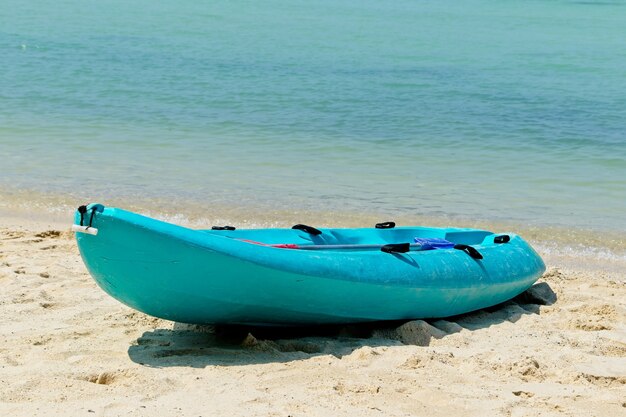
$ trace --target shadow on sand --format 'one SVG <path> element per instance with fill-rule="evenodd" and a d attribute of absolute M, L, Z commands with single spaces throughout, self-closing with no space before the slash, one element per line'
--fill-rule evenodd
<path fill-rule="evenodd" d="M 176 323 L 172 329 L 157 329 L 145 332 L 127 351 L 131 360 L 142 365 L 153 367 L 164 367 L 181 366 L 202 368 L 208 366 L 232 366 L 276 362 L 286 362 L 303 359 L 317 355 L 331 355 L 340 358 L 363 346 L 377 347 L 407 344 L 411 345 L 428 346 L 432 339 L 439 339 L 464 330 L 474 331 L 507 322 L 517 322 L 523 315 L 540 314 L 541 305 L 550 305 L 556 302 L 556 295 L 547 283 L 539 283 L 510 301 L 471 313 L 439 320 L 421 320 L 390 322 L 377 322 L 352 325 L 283 328 L 240 326 L 199 326 Z"/>

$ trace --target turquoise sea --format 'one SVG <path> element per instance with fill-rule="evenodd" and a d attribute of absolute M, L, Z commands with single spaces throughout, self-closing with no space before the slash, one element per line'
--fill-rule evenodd
<path fill-rule="evenodd" d="M 326 224 L 341 225 L 359 216 L 464 224 L 505 224 L 522 229 L 576 230 L 623 235 L 626 230 L 626 1 L 379 1 L 368 0 L 300 1 L 239 1 L 3 0 L 0 15 L 0 209 L 36 208 L 37 213 L 66 211 L 88 200 L 130 207 L 157 215 L 191 219 L 197 224 L 218 219 L 240 224 L 271 225 L 286 219 L 317 216 Z"/>

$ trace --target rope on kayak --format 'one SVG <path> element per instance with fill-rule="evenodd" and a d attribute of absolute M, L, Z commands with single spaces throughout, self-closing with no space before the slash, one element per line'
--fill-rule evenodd
<path fill-rule="evenodd" d="M 225 226 L 212 226 L 211 230 L 226 230 L 231 231 L 236 230 L 236 227 L 231 226 L 227 225 Z"/>
<path fill-rule="evenodd" d="M 80 226 L 83 226 L 84 219 L 84 215 L 87 211 L 87 207 L 84 205 L 82 205 L 78 207 L 78 211 L 80 214 Z"/>
<path fill-rule="evenodd" d="M 377 223 L 375 226 L 375 228 L 379 229 L 383 229 L 394 228 L 396 225 L 396 223 L 392 221 L 387 222 Z"/>
<path fill-rule="evenodd" d="M 94 205 L 91 209 L 91 215 L 90 217 L 89 224 L 87 227 L 87 229 L 92 227 L 92 224 L 95 213 L 97 209 L 98 208 Z M 81 217 L 82 219 L 82 214 Z M 81 224 L 82 226 L 82 221 Z"/>
<path fill-rule="evenodd" d="M 496 236 L 494 239 L 494 243 L 498 244 L 507 243 L 510 241 L 510 236 L 508 235 L 499 235 L 501 236 Z"/>
<path fill-rule="evenodd" d="M 310 226 L 302 224 L 296 224 L 291 228 L 297 230 L 301 230 L 312 235 L 319 235 L 323 233 L 320 230 Z"/>
<path fill-rule="evenodd" d="M 462 244 L 456 244 L 455 246 L 454 244 L 454 249 L 461 250 L 465 252 L 470 255 L 473 259 L 483 259 L 483 256 L 474 248 L 468 245 Z"/>
<path fill-rule="evenodd" d="M 87 213 L 87 206 L 83 205 L 82 205 L 78 207 L 78 211 L 80 214 L 80 226 L 83 226 L 85 214 Z M 85 228 L 88 229 L 92 227 L 92 225 L 95 213 L 96 212 L 98 207 L 95 204 L 91 209 L 91 213 L 89 221 L 89 225 Z"/>

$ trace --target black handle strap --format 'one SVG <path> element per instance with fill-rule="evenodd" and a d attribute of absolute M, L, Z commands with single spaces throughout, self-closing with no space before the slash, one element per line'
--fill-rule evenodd
<path fill-rule="evenodd" d="M 212 226 L 211 230 L 227 230 L 229 231 L 236 230 L 236 228 L 232 226 L 227 225 L 225 226 Z"/>
<path fill-rule="evenodd" d="M 92 225 L 95 213 L 97 210 L 97 206 L 95 205 L 91 207 L 91 212 L 88 228 L 92 227 Z M 82 215 L 81 216 L 82 218 Z"/>
<path fill-rule="evenodd" d="M 80 214 L 80 226 L 83 226 L 84 218 L 85 213 L 87 212 L 87 208 L 86 205 L 82 205 L 78 207 L 78 211 Z"/>
<path fill-rule="evenodd" d="M 319 235 L 323 232 L 313 227 L 307 225 L 301 224 L 297 224 L 292 227 L 292 229 L 301 230 L 312 235 Z"/>
<path fill-rule="evenodd" d="M 455 246 L 454 244 L 454 249 L 465 251 L 468 254 L 474 259 L 483 259 L 483 256 L 474 248 L 468 245 L 462 244 L 456 244 Z"/>
<path fill-rule="evenodd" d="M 100 204 L 93 204 L 90 209 L 91 210 L 91 214 L 89 218 L 89 223 L 87 228 L 91 228 L 93 223 L 94 217 L 96 212 L 102 213 L 104 209 L 104 206 Z M 80 226 L 83 226 L 85 222 L 85 215 L 88 211 L 88 207 L 85 205 L 80 205 L 77 210 L 80 214 Z"/>
<path fill-rule="evenodd" d="M 375 228 L 380 229 L 384 229 L 393 228 L 397 225 L 396 224 L 395 222 L 390 221 L 388 222 L 377 223 L 375 226 Z"/>
<path fill-rule="evenodd" d="M 387 253 L 405 253 L 409 251 L 410 247 L 410 243 L 399 243 L 397 244 L 387 244 L 381 247 L 381 251 Z"/>
<path fill-rule="evenodd" d="M 510 236 L 508 235 L 499 235 L 494 238 L 494 243 L 498 244 L 507 243 L 510 241 Z"/>

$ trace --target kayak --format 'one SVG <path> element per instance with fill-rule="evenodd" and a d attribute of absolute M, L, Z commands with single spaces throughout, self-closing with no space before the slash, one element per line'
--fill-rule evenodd
<path fill-rule="evenodd" d="M 318 228 L 299 224 L 293 228 L 239 229 L 229 226 L 219 226 L 206 230 L 195 230 L 144 216 L 122 209 L 93 204 L 77 209 L 73 226 L 81 256 L 89 272 L 104 291 L 121 302 L 148 315 L 179 322 L 197 324 L 242 324 L 279 326 L 331 324 L 448 317 L 496 305 L 512 298 L 529 288 L 545 271 L 545 264 L 532 247 L 516 234 L 461 228 L 397 227 L 391 221 L 367 228 Z"/>

